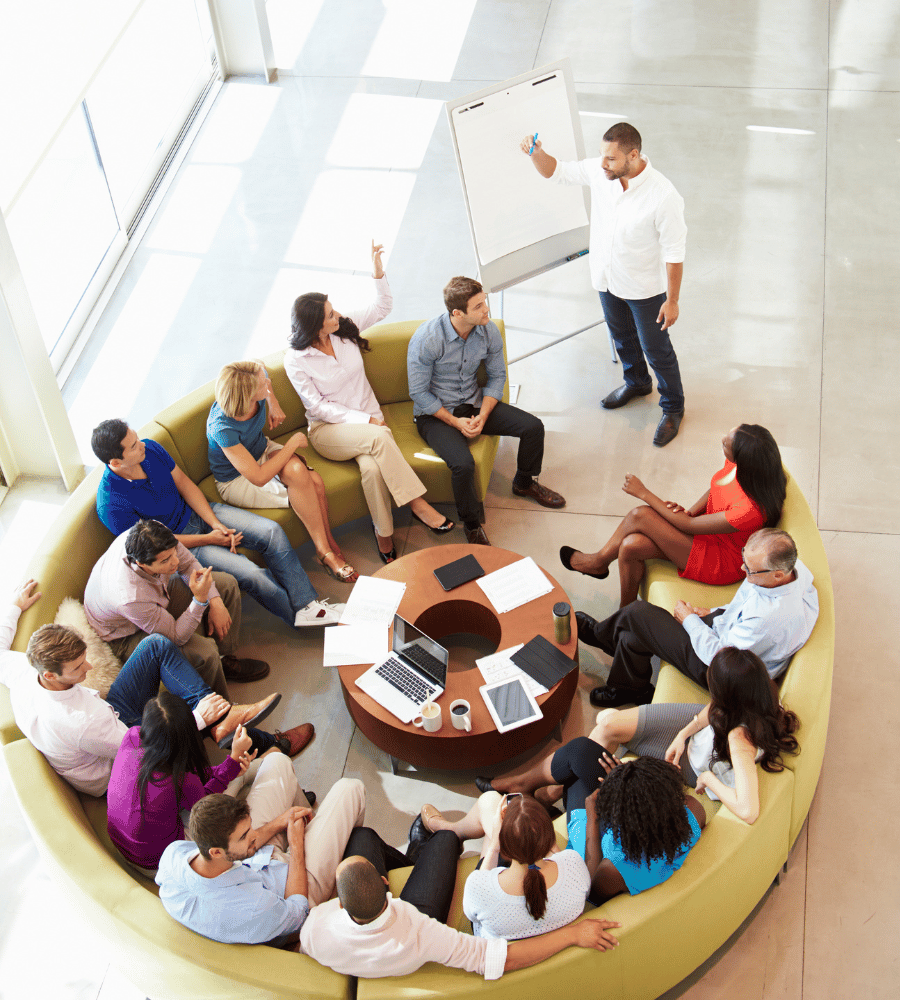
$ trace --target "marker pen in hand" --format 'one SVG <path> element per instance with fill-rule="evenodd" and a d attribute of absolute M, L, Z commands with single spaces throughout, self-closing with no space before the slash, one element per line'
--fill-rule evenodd
<path fill-rule="evenodd" d="M 536 141 L 538 137 L 538 133 L 534 133 L 531 149 L 529 151 L 529 156 L 531 156 L 535 149 Z"/>

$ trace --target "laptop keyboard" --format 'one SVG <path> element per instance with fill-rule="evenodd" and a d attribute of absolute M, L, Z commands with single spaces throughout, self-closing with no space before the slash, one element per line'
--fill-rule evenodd
<path fill-rule="evenodd" d="M 399 659 L 392 657 L 376 669 L 375 673 L 417 704 L 423 702 L 429 694 L 433 694 L 437 689 L 427 684 L 405 666 Z"/>

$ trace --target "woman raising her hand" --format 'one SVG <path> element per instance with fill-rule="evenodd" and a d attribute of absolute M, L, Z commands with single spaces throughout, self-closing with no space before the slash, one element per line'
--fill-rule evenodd
<path fill-rule="evenodd" d="M 309 437 L 317 452 L 334 461 L 355 460 L 359 466 L 364 494 L 372 518 L 380 559 L 387 564 L 396 558 L 393 536 L 392 500 L 398 507 L 408 504 L 413 516 L 438 535 L 449 531 L 455 526 L 424 499 L 426 489 L 407 462 L 396 443 L 365 374 L 362 355 L 371 349 L 361 332 L 388 315 L 393 302 L 381 260 L 382 246 L 373 244 L 371 250 L 377 298 L 373 305 L 344 317 L 336 311 L 324 293 L 311 292 L 297 297 L 292 308 L 290 348 L 285 355 L 285 371 L 305 406 L 309 425 Z"/>

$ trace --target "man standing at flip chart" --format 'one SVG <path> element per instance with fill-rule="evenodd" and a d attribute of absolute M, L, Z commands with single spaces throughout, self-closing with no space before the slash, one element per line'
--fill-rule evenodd
<path fill-rule="evenodd" d="M 652 392 L 652 380 L 647 364 L 655 371 L 663 414 L 652 441 L 658 447 L 666 446 L 677 434 L 685 411 L 679 365 L 667 330 L 676 322 L 687 231 L 683 215 L 684 202 L 669 180 L 655 170 L 641 151 L 641 135 L 631 124 L 616 123 L 603 135 L 600 157 L 562 163 L 544 151 L 534 135 L 523 140 L 521 146 L 542 176 L 563 184 L 590 185 L 591 193 L 590 269 L 592 284 L 599 293 L 606 321 L 623 367 L 625 383 L 602 400 L 603 407 L 611 410 Z"/>

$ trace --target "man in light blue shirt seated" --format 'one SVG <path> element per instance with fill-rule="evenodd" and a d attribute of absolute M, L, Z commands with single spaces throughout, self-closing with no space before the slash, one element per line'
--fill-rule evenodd
<path fill-rule="evenodd" d="M 579 641 L 605 650 L 613 659 L 607 684 L 590 692 L 591 704 L 603 708 L 651 703 L 653 694 L 651 657 L 655 654 L 706 688 L 706 671 L 717 651 L 729 646 L 753 652 L 763 660 L 770 678 L 780 677 L 793 655 L 808 639 L 818 618 L 818 597 L 810 570 L 798 559 L 794 540 L 784 531 L 764 527 L 750 536 L 743 550 L 744 581 L 729 604 L 715 609 L 699 608 L 678 600 L 673 614 L 649 602 L 635 601 L 600 623 L 581 611 L 576 613 Z"/>
<path fill-rule="evenodd" d="M 283 529 L 274 520 L 222 503 L 210 503 L 196 484 L 184 472 L 161 445 L 150 439 L 143 440 L 122 420 L 110 418 L 93 429 L 91 444 L 96 457 L 106 465 L 98 490 L 97 509 L 101 522 L 117 537 L 134 526 L 141 519 L 155 519 L 169 528 L 203 566 L 232 575 L 240 587 L 269 611 L 293 627 L 325 626 L 338 622 L 341 608 L 320 600 Z M 268 568 L 260 567 L 236 551 L 238 544 L 261 554 Z"/>
<path fill-rule="evenodd" d="M 517 470 L 512 487 L 514 495 L 530 497 L 543 506 L 555 509 L 565 506 L 565 498 L 536 481 L 542 466 L 544 443 L 544 424 L 535 416 L 501 401 L 507 374 L 499 328 L 490 320 L 486 294 L 479 283 L 467 277 L 452 278 L 443 291 L 447 312 L 419 327 L 409 342 L 407 361 L 410 395 L 414 405 L 413 413 L 420 435 L 450 468 L 455 502 L 469 544 L 490 544 L 483 527 L 484 509 L 475 489 L 475 465 L 468 446 L 482 433 L 519 437 Z M 483 390 L 477 383 L 477 370 L 483 360 L 488 378 Z"/>
<path fill-rule="evenodd" d="M 335 887 L 335 874 L 353 829 L 363 824 L 365 812 L 365 788 L 359 779 L 341 778 L 330 790 L 314 815 L 295 779 L 272 781 L 262 787 L 258 778 L 246 802 L 223 794 L 207 795 L 192 807 L 188 830 L 192 841 L 178 841 L 168 846 L 161 858 L 156 880 L 160 887 L 160 899 L 169 915 L 195 932 L 222 943 L 271 944 L 279 947 L 295 941 L 311 907 L 332 897 Z M 250 809 L 259 826 L 253 828 Z"/>

